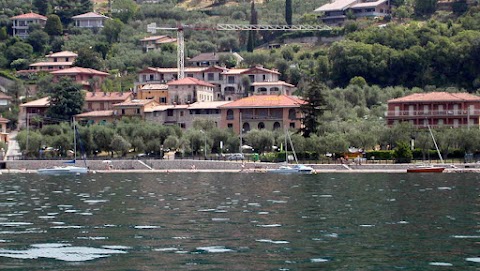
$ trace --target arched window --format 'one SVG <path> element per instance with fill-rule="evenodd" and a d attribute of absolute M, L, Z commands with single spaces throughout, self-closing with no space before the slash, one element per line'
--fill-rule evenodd
<path fill-rule="evenodd" d="M 246 121 L 243 125 L 242 130 L 243 128 L 243 132 L 247 132 L 250 131 L 250 124 L 247 122 Z"/>
<path fill-rule="evenodd" d="M 261 121 L 258 125 L 258 129 L 261 130 L 261 129 L 265 129 L 265 124 L 262 122 Z"/>
<path fill-rule="evenodd" d="M 279 127 L 281 127 L 279 122 L 275 122 L 273 125 L 273 129 L 276 130 L 281 128 Z"/>
<path fill-rule="evenodd" d="M 276 94 L 280 92 L 278 91 L 280 91 L 278 87 L 272 87 L 271 89 L 270 87 L 270 93 L 272 94 Z"/>
<path fill-rule="evenodd" d="M 296 110 L 292 108 L 292 109 L 289 110 L 288 116 L 290 120 L 292 120 L 296 119 Z"/>
<path fill-rule="evenodd" d="M 265 87 L 261 87 L 259 88 L 258 89 L 258 93 L 265 94 L 267 93 L 267 89 Z"/>
<path fill-rule="evenodd" d="M 227 118 L 225 119 L 229 120 L 233 120 L 234 118 L 234 114 L 233 110 L 229 109 L 227 111 Z"/>

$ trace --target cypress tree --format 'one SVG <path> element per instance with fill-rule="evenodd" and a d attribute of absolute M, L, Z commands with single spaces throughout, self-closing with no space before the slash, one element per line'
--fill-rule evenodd
<path fill-rule="evenodd" d="M 292 24 L 292 0 L 286 0 L 285 17 L 285 18 L 287 25 L 291 26 Z"/>
<path fill-rule="evenodd" d="M 249 52 L 253 52 L 256 42 L 256 31 L 249 31 L 247 43 L 247 51 Z M 251 6 L 251 12 L 250 23 L 251 25 L 255 25 L 258 24 L 257 12 L 255 8 L 255 4 L 254 1 L 252 1 Z"/>

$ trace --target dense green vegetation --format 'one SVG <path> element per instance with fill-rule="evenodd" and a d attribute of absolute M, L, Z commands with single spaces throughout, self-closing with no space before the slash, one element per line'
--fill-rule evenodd
<path fill-rule="evenodd" d="M 476 92 L 480 85 L 480 6 L 467 7 L 462 0 L 455 3 L 453 12 L 436 11 L 436 1 L 396 0 L 393 16 L 381 20 L 352 18 L 341 28 L 336 28 L 329 32 L 303 33 L 204 31 L 186 30 L 187 57 L 191 57 L 201 52 L 222 51 L 239 51 L 246 60 L 240 65 L 247 66 L 259 64 L 280 70 L 283 80 L 299 86 L 298 94 L 308 98 L 312 90 L 312 81 L 322 85 L 321 114 L 311 109 L 308 130 L 309 138 L 293 136 L 295 147 L 318 157 L 324 152 L 342 153 L 350 146 L 369 149 L 379 145 L 384 149 L 392 149 L 400 142 L 410 142 L 411 138 L 423 139 L 422 156 L 429 153 L 430 141 L 423 131 L 401 126 L 387 129 L 383 119 L 387 100 L 415 92 L 432 91 L 463 91 Z M 93 10 L 86 1 L 34 1 L 21 0 L 17 1 L 0 1 L 0 65 L 3 73 L 15 78 L 15 71 L 27 68 L 29 64 L 40 59 L 49 51 L 69 50 L 78 52 L 79 56 L 76 65 L 109 71 L 122 77 L 111 77 L 102 88 L 106 91 L 129 90 L 136 78 L 135 72 L 147 66 L 172 67 L 176 65 L 176 46 L 165 46 L 162 50 L 144 53 L 138 41 L 147 35 L 145 25 L 155 21 L 158 25 L 173 26 L 179 22 L 186 24 L 248 23 L 254 20 L 261 24 L 286 24 L 290 17 L 293 24 L 314 24 L 319 23 L 312 11 L 328 1 L 322 0 L 295 1 L 271 0 L 254 6 L 244 1 L 228 1 L 230 5 L 222 5 L 220 0 L 213 7 L 202 10 L 188 10 L 176 1 L 163 1 L 159 4 L 136 5 L 132 0 L 113 1 L 111 13 L 105 14 L 115 18 L 106 23 L 104 29 L 93 31 L 73 28 L 70 16 Z M 115 146 L 124 146 L 122 150 L 112 150 L 109 144 L 92 145 L 90 155 L 94 150 L 124 154 L 126 149 L 149 153 L 158 150 L 161 145 L 182 149 L 186 152 L 198 152 L 204 144 L 200 130 L 211 131 L 203 127 L 182 133 L 178 130 L 166 132 L 160 141 L 132 135 L 119 131 L 117 124 L 94 129 L 108 129 L 109 143 L 115 138 Z M 11 17 L 32 10 L 48 16 L 48 26 L 44 29 L 33 27 L 30 38 L 23 40 L 11 38 Z M 457 150 L 471 153 L 480 147 L 464 138 L 472 137 L 477 130 L 460 130 L 437 131 L 443 152 L 447 154 Z M 291 44 L 270 50 L 257 48 L 249 52 L 255 46 L 303 36 L 342 37 L 340 42 L 313 45 Z M 282 135 L 263 131 L 253 131 L 245 136 L 245 143 L 255 145 L 258 152 L 269 152 L 273 143 L 279 145 L 282 141 Z M 40 74 L 33 76 L 21 77 L 9 94 L 19 99 L 28 94 L 23 83 L 36 82 L 41 86 L 39 95 L 45 95 L 51 79 L 48 75 Z M 238 138 L 224 131 L 207 136 L 208 152 L 220 152 L 218 141 L 223 141 L 231 152 L 238 151 Z M 39 139 L 40 145 L 28 150 L 34 155 L 39 146 L 54 146 L 53 136 Z M 158 32 L 173 36 L 174 32 Z M 93 142 L 87 136 L 84 142 Z M 139 142 L 152 145 L 143 147 Z M 213 140 L 218 135 L 223 138 Z M 150 129 L 168 129 L 158 127 Z"/>

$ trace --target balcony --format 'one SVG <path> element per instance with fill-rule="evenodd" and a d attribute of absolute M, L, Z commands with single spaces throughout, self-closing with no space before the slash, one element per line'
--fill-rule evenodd
<path fill-rule="evenodd" d="M 404 119 L 407 118 L 431 118 L 436 117 L 434 118 L 440 117 L 444 118 L 453 117 L 480 117 L 480 110 L 436 110 L 430 111 L 416 110 L 410 111 L 412 110 L 405 110 L 403 111 L 386 111 L 384 115 L 388 118 Z"/>

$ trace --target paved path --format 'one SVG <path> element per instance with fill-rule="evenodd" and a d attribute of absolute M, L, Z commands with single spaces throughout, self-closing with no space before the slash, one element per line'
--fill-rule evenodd
<path fill-rule="evenodd" d="M 8 149 L 4 158 L 4 160 L 15 160 L 16 157 L 17 159 L 23 155 L 21 154 L 19 145 L 17 141 L 16 140 L 17 131 L 11 131 L 9 135 Z"/>

